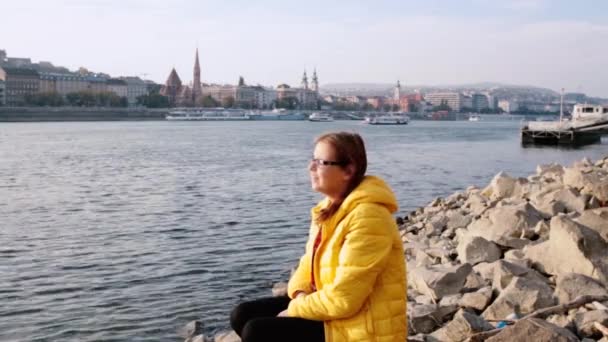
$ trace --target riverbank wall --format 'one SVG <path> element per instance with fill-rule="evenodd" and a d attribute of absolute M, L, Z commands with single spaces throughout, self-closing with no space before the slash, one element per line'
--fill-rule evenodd
<path fill-rule="evenodd" d="M 163 120 L 169 109 L 127 108 L 111 108 L 71 107 L 0 107 L 0 122 L 50 122 L 73 121 L 138 121 Z"/>

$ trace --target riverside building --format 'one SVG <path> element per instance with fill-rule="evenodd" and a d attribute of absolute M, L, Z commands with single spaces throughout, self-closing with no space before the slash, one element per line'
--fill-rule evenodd
<path fill-rule="evenodd" d="M 5 85 L 5 102 L 7 106 L 22 106 L 26 104 L 25 100 L 28 95 L 32 95 L 39 92 L 40 76 L 36 70 L 25 68 L 17 68 L 2 66 L 4 67 L 0 67 L 0 80 L 4 81 Z"/>
<path fill-rule="evenodd" d="M 0 81 L 0 106 L 4 106 L 5 104 L 5 82 L 1 80 Z"/>
<path fill-rule="evenodd" d="M 463 99 L 463 94 L 456 92 L 442 92 L 440 93 L 433 93 L 425 94 L 425 100 L 430 103 L 434 106 L 440 106 L 444 101 L 449 106 L 452 111 L 459 111 L 462 109 Z"/>

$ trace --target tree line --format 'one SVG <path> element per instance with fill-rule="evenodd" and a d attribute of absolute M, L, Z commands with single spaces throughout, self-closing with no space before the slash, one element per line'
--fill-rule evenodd
<path fill-rule="evenodd" d="M 25 95 L 25 104 L 32 106 L 49 106 L 53 107 L 66 106 L 91 107 L 128 107 L 128 102 L 126 97 L 122 97 L 112 92 L 102 92 L 80 91 L 66 94 L 65 96 L 55 92 L 45 92 Z"/>

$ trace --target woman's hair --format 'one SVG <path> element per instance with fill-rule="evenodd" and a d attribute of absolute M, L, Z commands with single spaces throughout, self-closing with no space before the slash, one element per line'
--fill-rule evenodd
<path fill-rule="evenodd" d="M 326 208 L 322 209 L 317 219 L 318 222 L 322 222 L 328 219 L 335 214 L 344 200 L 362 181 L 365 176 L 367 165 L 367 157 L 364 142 L 360 135 L 356 133 L 342 132 L 330 132 L 320 136 L 315 140 L 315 144 L 322 142 L 329 144 L 334 148 L 336 161 L 344 163 L 339 167 L 346 168 L 351 167 L 354 172 L 352 177 L 346 187 L 345 191 L 333 202 Z"/>

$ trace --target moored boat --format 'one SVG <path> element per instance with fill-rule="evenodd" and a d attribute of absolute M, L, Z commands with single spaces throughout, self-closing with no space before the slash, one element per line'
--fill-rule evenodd
<path fill-rule="evenodd" d="M 181 108 L 170 111 L 166 116 L 166 120 L 173 121 L 241 121 L 250 120 L 250 115 L 242 110 L 215 109 L 197 108 Z"/>
<path fill-rule="evenodd" d="M 252 113 L 250 115 L 251 120 L 272 120 L 277 121 L 275 120 L 284 121 L 282 120 L 290 121 L 294 121 L 305 120 L 306 116 L 302 113 L 296 112 L 290 112 L 284 109 L 274 109 L 272 110 L 260 111 Z"/>
<path fill-rule="evenodd" d="M 313 122 L 330 122 L 334 121 L 333 117 L 330 115 L 325 113 L 321 113 L 315 112 L 311 114 L 308 119 Z"/>
<path fill-rule="evenodd" d="M 402 114 L 390 113 L 392 114 L 381 115 L 373 117 L 365 117 L 365 123 L 372 125 L 407 125 L 411 119 L 406 115 Z"/>

